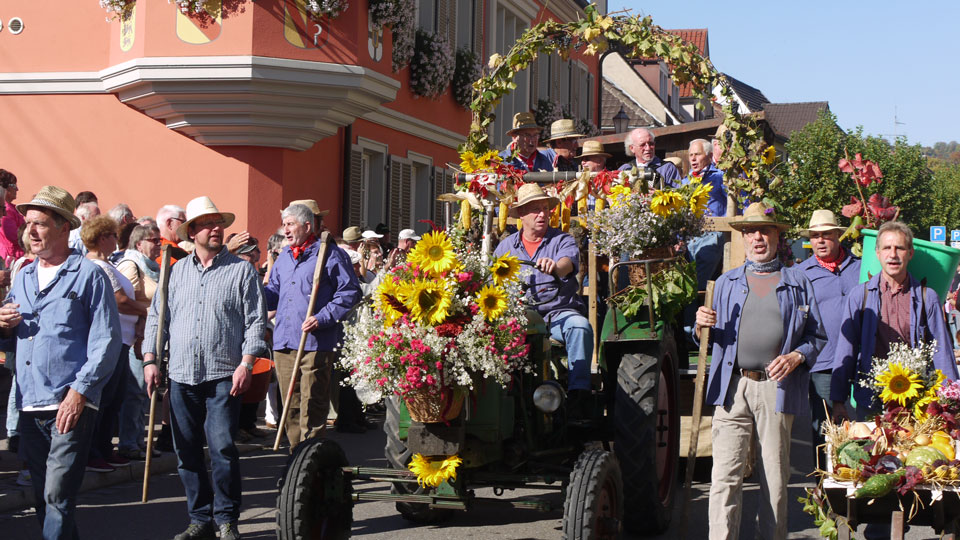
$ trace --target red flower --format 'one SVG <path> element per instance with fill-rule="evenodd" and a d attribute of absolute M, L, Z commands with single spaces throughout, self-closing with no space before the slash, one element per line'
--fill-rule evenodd
<path fill-rule="evenodd" d="M 863 206 L 860 200 L 855 197 L 851 196 L 851 203 L 842 207 L 842 213 L 846 218 L 851 218 L 855 216 L 860 215 L 863 210 Z"/>

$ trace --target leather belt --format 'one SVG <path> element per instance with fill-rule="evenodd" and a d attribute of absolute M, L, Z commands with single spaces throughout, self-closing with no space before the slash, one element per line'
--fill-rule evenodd
<path fill-rule="evenodd" d="M 740 369 L 740 373 L 742 377 L 747 378 L 754 381 L 760 382 L 767 381 L 769 378 L 765 370 L 750 370 Z"/>

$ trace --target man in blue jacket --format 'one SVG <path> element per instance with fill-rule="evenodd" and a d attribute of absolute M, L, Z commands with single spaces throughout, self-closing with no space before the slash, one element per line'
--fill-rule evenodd
<path fill-rule="evenodd" d="M 838 240 L 845 228 L 839 226 L 833 212 L 825 209 L 818 209 L 813 212 L 805 235 L 810 239 L 813 255 L 798 266 L 811 282 L 823 320 L 827 341 L 810 372 L 809 396 L 812 420 L 812 438 L 815 458 L 819 447 L 825 443 L 821 428 L 823 421 L 832 416 L 832 402 L 830 398 L 830 388 L 838 339 L 847 297 L 859 284 L 861 261 L 842 246 Z M 821 458 L 820 467 L 826 467 Z"/>
<path fill-rule="evenodd" d="M 655 153 L 655 137 L 652 131 L 646 128 L 637 128 L 630 132 L 626 141 L 628 148 L 628 154 L 636 159 L 621 166 L 619 171 L 629 171 L 635 167 L 641 172 L 646 169 L 653 170 L 660 174 L 663 178 L 667 187 L 675 188 L 680 186 L 681 176 L 676 166 L 672 163 L 661 160 Z"/>
<path fill-rule="evenodd" d="M 538 149 L 539 140 L 543 128 L 538 125 L 534 114 L 530 112 L 519 112 L 514 115 L 512 127 L 506 134 L 513 139 L 508 147 L 499 154 L 505 164 L 511 165 L 519 169 L 529 171 L 554 171 L 553 162 L 554 155 L 553 151 L 545 152 Z"/>
<path fill-rule="evenodd" d="M 814 364 L 825 339 L 812 285 L 799 269 L 783 267 L 777 255 L 779 235 L 790 226 L 775 219 L 772 209 L 760 202 L 747 207 L 741 220 L 731 222 L 730 226 L 742 233 L 747 261 L 744 265 L 727 272 L 717 279 L 713 305 L 698 308 L 694 333 L 699 338 L 700 328 L 711 328 L 712 352 L 706 402 L 716 406 L 712 423 L 713 465 L 709 505 L 709 539 L 739 539 L 743 475 L 752 433 L 756 429 L 759 446 L 760 506 L 758 512 L 758 538 L 786 539 L 791 428 L 794 416 L 805 412 L 809 370 Z"/>
<path fill-rule="evenodd" d="M 281 389 L 286 392 L 292 375 L 302 332 L 308 333 L 304 354 L 300 365 L 299 382 L 291 399 L 289 417 L 284 427 L 292 450 L 301 441 L 324 434 L 329 408 L 331 369 L 336 357 L 335 348 L 342 340 L 342 320 L 360 300 L 362 295 L 358 279 L 347 253 L 331 243 L 327 248 L 327 259 L 322 272 L 313 314 L 307 312 L 320 245 L 314 230 L 314 213 L 304 205 L 292 204 L 282 212 L 282 228 L 289 244 L 278 257 L 265 290 L 268 311 L 277 311 L 273 336 L 274 357 Z"/>

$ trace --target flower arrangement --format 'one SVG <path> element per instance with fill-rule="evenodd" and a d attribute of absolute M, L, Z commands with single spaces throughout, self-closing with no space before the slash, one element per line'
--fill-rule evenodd
<path fill-rule="evenodd" d="M 332 19 L 336 18 L 348 9 L 349 5 L 349 0 L 306 0 L 305 9 L 314 19 L 318 19 L 324 16 L 326 16 Z"/>
<path fill-rule="evenodd" d="M 415 17 L 416 6 L 413 0 L 371 0 L 369 6 L 371 19 L 374 24 L 384 26 L 390 26 L 392 34 L 392 70 L 397 72 L 410 63 L 414 53 L 416 25 Z"/>
<path fill-rule="evenodd" d="M 415 95 L 434 98 L 438 97 L 446 91 L 453 77 L 455 64 L 453 54 L 449 43 L 446 38 L 437 34 L 417 29 L 414 51 L 410 66 L 410 87 Z"/>
<path fill-rule="evenodd" d="M 460 47 L 456 50 L 455 65 L 452 85 L 454 100 L 462 107 L 468 110 L 473 97 L 473 82 L 482 75 L 479 56 L 468 47 Z"/>
<path fill-rule="evenodd" d="M 442 395 L 451 391 L 472 389 L 484 377 L 501 384 L 508 384 L 517 371 L 529 371 L 532 367 L 527 360 L 529 345 L 525 343 L 526 317 L 521 300 L 518 259 L 502 256 L 489 265 L 483 265 L 479 252 L 465 242 L 462 230 L 456 229 L 451 234 L 440 230 L 425 234 L 409 255 L 406 262 L 386 272 L 378 289 L 372 306 L 361 308 L 357 324 L 347 329 L 340 362 L 349 375 L 347 383 L 379 395 L 393 393 L 406 398 L 419 394 Z"/>
<path fill-rule="evenodd" d="M 168 3 L 174 3 L 181 12 L 186 14 L 191 12 L 198 14 L 205 13 L 204 6 L 205 0 L 168 0 Z"/>
<path fill-rule="evenodd" d="M 866 388 L 876 390 L 882 403 L 886 406 L 894 404 L 908 411 L 912 411 L 917 422 L 927 419 L 926 406 L 938 399 L 937 391 L 945 379 L 944 373 L 933 367 L 932 359 L 936 348 L 936 341 L 913 348 L 903 343 L 893 344 L 886 359 L 874 358 L 867 376 L 860 380 L 860 385 Z"/>
<path fill-rule="evenodd" d="M 135 0 L 100 0 L 99 3 L 100 7 L 106 10 L 110 16 L 107 19 L 108 23 L 113 18 L 119 18 L 121 14 L 128 4 L 132 3 Z"/>

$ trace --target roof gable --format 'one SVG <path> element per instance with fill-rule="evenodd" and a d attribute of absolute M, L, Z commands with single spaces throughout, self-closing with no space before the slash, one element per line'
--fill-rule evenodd
<path fill-rule="evenodd" d="M 808 124 L 817 120 L 820 112 L 824 110 L 829 110 L 829 105 L 827 101 L 820 101 L 816 102 L 778 103 L 767 103 L 763 105 L 764 116 L 768 125 L 776 137 L 787 141 L 793 132 L 801 130 Z"/>
<path fill-rule="evenodd" d="M 760 90 L 737 79 L 724 72 L 722 75 L 740 101 L 748 108 L 749 112 L 758 112 L 763 110 L 763 105 L 770 102 Z"/>

